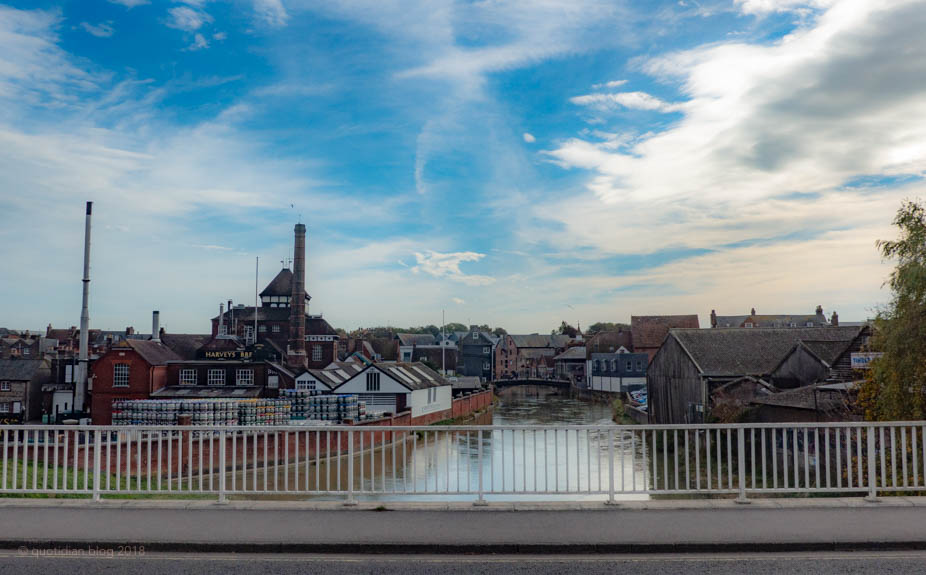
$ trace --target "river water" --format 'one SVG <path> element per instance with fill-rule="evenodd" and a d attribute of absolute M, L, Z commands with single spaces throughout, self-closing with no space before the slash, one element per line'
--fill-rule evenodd
<path fill-rule="evenodd" d="M 619 499 L 643 499 L 645 495 L 619 493 L 642 489 L 649 481 L 644 449 L 614 434 L 613 460 L 607 446 L 608 428 L 613 426 L 610 407 L 577 397 L 569 391 L 545 386 L 519 386 L 501 390 L 496 408 L 472 420 L 468 425 L 521 426 L 595 426 L 591 429 L 571 430 L 506 430 L 483 433 L 481 439 L 476 431 L 450 431 L 434 425 L 434 431 L 417 434 L 407 441 L 365 452 L 354 461 L 354 489 L 359 500 L 473 500 L 481 492 L 485 499 L 498 501 L 563 500 L 605 500 L 612 480 Z M 340 480 L 335 483 L 346 487 L 346 466 Z M 480 469 L 480 446 L 483 464 Z M 612 473 L 607 469 L 611 460 Z"/>

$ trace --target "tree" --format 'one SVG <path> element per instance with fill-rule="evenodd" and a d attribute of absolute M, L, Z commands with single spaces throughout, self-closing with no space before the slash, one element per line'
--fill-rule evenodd
<path fill-rule="evenodd" d="M 877 246 L 883 258 L 898 262 L 888 281 L 892 294 L 890 303 L 877 314 L 872 340 L 872 348 L 885 354 L 870 364 L 871 368 L 859 392 L 859 402 L 868 420 L 919 420 L 926 416 L 926 208 L 916 201 L 905 200 L 892 222 L 900 231 L 898 239 L 890 241 L 878 240 Z"/>
<path fill-rule="evenodd" d="M 629 325 L 620 323 L 604 322 L 597 322 L 590 325 L 585 331 L 585 335 L 590 337 L 598 333 L 604 332 L 629 331 L 630 327 Z"/>
<path fill-rule="evenodd" d="M 502 336 L 507 335 L 507 331 L 503 328 L 500 327 L 496 327 L 496 328 L 492 330 L 492 334 L 497 337 L 501 337 Z"/>
<path fill-rule="evenodd" d="M 558 329 L 554 331 L 554 334 L 566 335 L 572 338 L 576 337 L 578 333 L 577 329 L 572 326 L 565 321 L 563 321 Z"/>

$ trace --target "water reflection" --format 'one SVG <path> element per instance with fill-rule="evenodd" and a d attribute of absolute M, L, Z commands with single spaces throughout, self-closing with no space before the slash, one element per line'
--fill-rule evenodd
<path fill-rule="evenodd" d="M 649 483 L 644 446 L 633 440 L 615 436 L 613 466 L 609 474 L 608 428 L 613 428 L 609 406 L 577 397 L 568 391 L 540 386 L 522 386 L 503 390 L 494 409 L 462 425 L 583 425 L 595 428 L 578 430 L 538 430 L 450 431 L 434 425 L 433 430 L 404 435 L 390 432 L 363 432 L 363 444 L 353 462 L 353 489 L 358 500 L 473 500 L 482 492 L 486 500 L 604 500 L 612 481 L 616 493 L 645 489 Z M 325 459 L 304 469 L 287 468 L 287 484 L 316 489 L 347 491 L 349 460 L 342 458 Z M 641 494 L 619 495 L 620 500 L 647 498 Z M 323 496 L 329 499 L 342 498 L 337 496 Z M 376 447 L 370 449 L 371 439 Z"/>

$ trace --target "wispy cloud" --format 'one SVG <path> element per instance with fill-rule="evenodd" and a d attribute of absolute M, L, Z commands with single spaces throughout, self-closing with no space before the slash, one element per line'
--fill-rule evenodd
<path fill-rule="evenodd" d="M 282 26 L 286 24 L 289 18 L 288 13 L 285 8 L 282 0 L 254 0 L 254 9 L 257 19 L 262 23 L 272 26 Z"/>
<path fill-rule="evenodd" d="M 91 35 L 98 37 L 111 37 L 114 33 L 114 29 L 111 20 L 107 22 L 102 22 L 98 24 L 93 24 L 86 22 L 81 22 L 80 26 Z"/>
<path fill-rule="evenodd" d="M 617 108 L 623 108 L 637 110 L 646 110 L 662 112 L 672 112 L 682 110 L 682 105 L 665 102 L 645 92 L 635 91 L 633 92 L 607 93 L 597 93 L 573 97 L 569 100 L 576 105 L 587 106 L 602 110 L 607 110 Z"/>
<path fill-rule="evenodd" d="M 533 143 L 537 140 L 536 139 L 532 134 L 525 132 L 522 136 L 524 142 L 529 143 Z"/>
<path fill-rule="evenodd" d="M 460 268 L 461 264 L 468 262 L 478 262 L 486 255 L 474 252 L 464 252 L 442 253 L 432 251 L 422 252 L 415 252 L 416 264 L 411 270 L 416 273 L 422 273 L 439 278 L 445 278 L 472 286 L 482 286 L 489 285 L 495 282 L 494 278 L 482 275 L 467 275 Z"/>
<path fill-rule="evenodd" d="M 209 14 L 195 7 L 188 5 L 171 7 L 168 11 L 168 19 L 167 26 L 189 32 L 193 32 L 198 30 L 205 24 L 211 23 L 213 20 Z"/>
<path fill-rule="evenodd" d="M 149 4 L 151 0 L 107 0 L 111 3 L 120 5 L 124 6 L 129 9 L 143 5 Z"/>

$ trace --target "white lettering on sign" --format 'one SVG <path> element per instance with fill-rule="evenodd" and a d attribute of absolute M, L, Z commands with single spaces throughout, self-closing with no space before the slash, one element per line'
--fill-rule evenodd
<path fill-rule="evenodd" d="M 852 369 L 869 369 L 871 361 L 884 355 L 880 352 L 859 352 L 850 354 L 851 364 Z"/>

